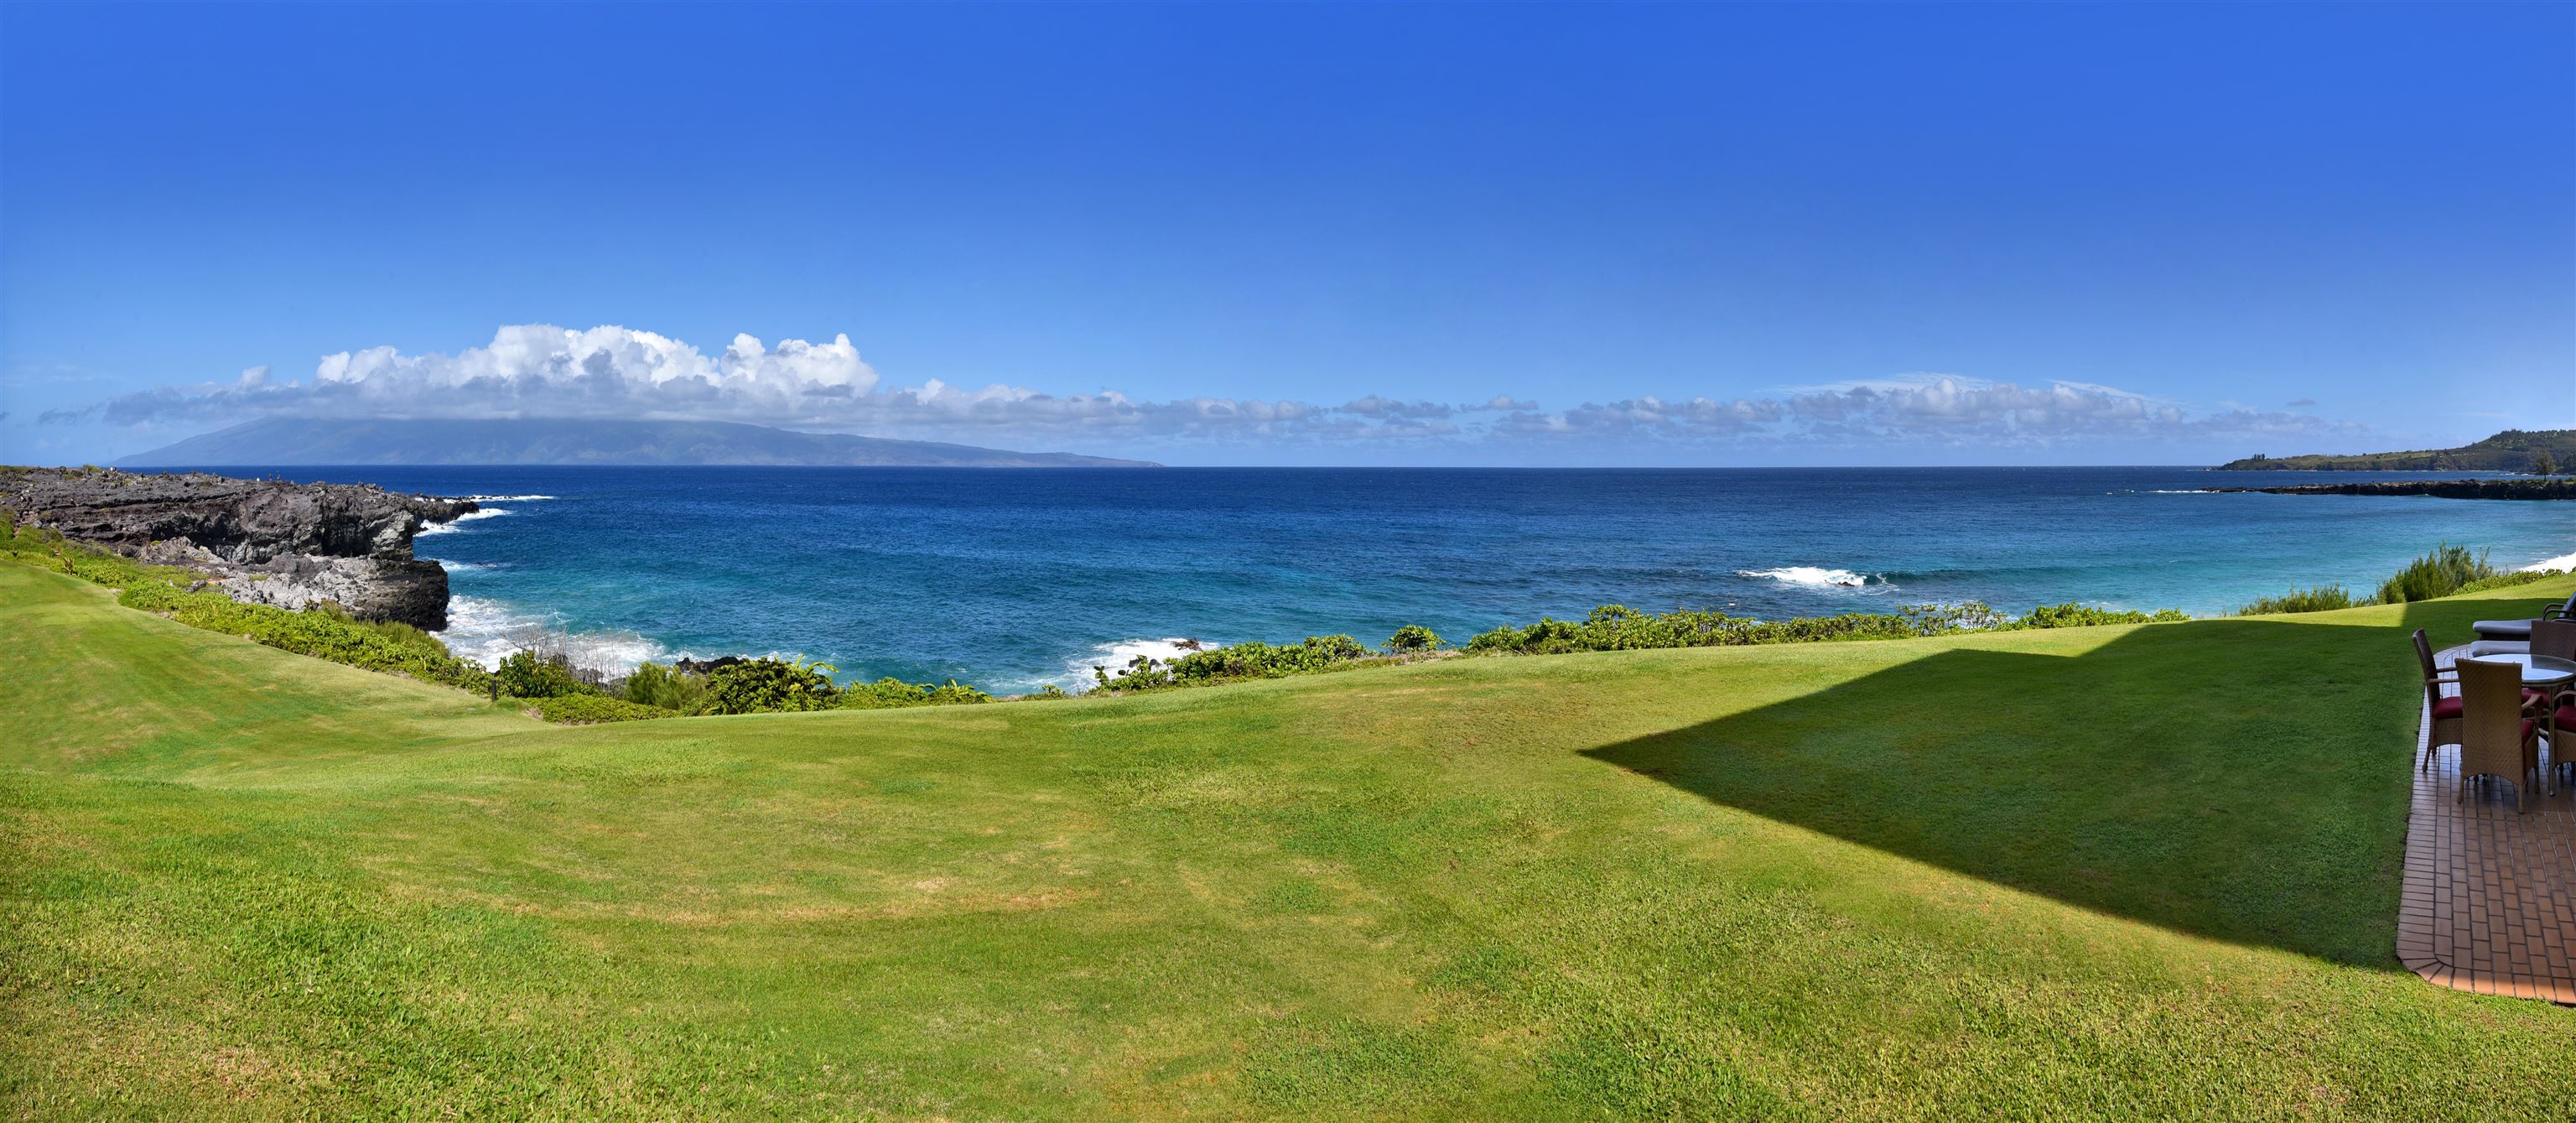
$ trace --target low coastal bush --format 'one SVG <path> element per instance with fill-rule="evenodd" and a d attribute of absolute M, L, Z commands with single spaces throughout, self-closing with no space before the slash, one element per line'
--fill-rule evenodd
<path fill-rule="evenodd" d="M 2472 553 L 2467 547 L 2442 544 L 2392 575 L 2379 589 L 2377 601 L 2387 604 L 2408 603 L 2452 595 L 2466 586 L 2498 577 L 2499 573 L 2488 563 L 2486 551 Z"/>
<path fill-rule="evenodd" d="M 594 689 L 580 679 L 567 660 L 560 657 L 549 658 L 524 648 L 504 658 L 493 673 L 503 693 L 513 697 L 528 699 L 541 699 L 593 694 Z"/>
<path fill-rule="evenodd" d="M 2036 607 L 2022 617 L 2000 619 L 1984 627 L 1994 630 L 2020 630 L 2187 621 L 2191 616 L 2177 609 L 2164 609 L 2149 613 L 2139 611 L 2106 609 L 2070 602 L 2059 605 Z"/>
<path fill-rule="evenodd" d="M 162 615 L 189 626 L 239 636 L 283 650 L 371 670 L 390 672 L 479 692 L 488 692 L 492 676 L 481 668 L 444 652 L 400 639 L 374 627 L 345 621 L 323 613 L 291 611 L 263 605 L 243 605 L 217 592 L 187 592 L 162 582 L 140 581 L 126 587 L 118 598 L 122 605 Z"/>
<path fill-rule="evenodd" d="M 590 724 L 676 717 L 682 714 L 669 710 L 593 693 L 577 693 L 534 699 L 531 710 L 544 720 L 560 724 Z"/>
<path fill-rule="evenodd" d="M 621 692 L 625 700 L 637 704 L 685 714 L 698 712 L 705 703 L 707 689 L 705 677 L 681 671 L 673 667 L 646 662 L 636 667 L 622 683 Z"/>
<path fill-rule="evenodd" d="M 1299 643 L 1274 645 L 1257 641 L 1192 652 L 1167 661 L 1139 656 L 1115 674 L 1102 665 L 1093 667 L 1096 689 L 1130 691 L 1279 677 L 1345 668 L 1367 661 L 1388 658 L 1347 635 L 1311 636 Z"/>
<path fill-rule="evenodd" d="M 420 648 L 425 652 L 444 657 L 452 654 L 445 644 L 435 636 L 413 625 L 399 621 L 364 621 L 351 616 L 342 606 L 326 601 L 315 604 L 303 611 L 317 612 L 349 625 L 374 631 L 395 642 Z"/>
<path fill-rule="evenodd" d="M 2472 581 L 2459 587 L 2452 595 L 2485 591 L 2491 589 L 2514 587 L 2561 575 L 2564 571 L 2548 570 L 2511 571 Z"/>
<path fill-rule="evenodd" d="M 1905 607 L 1891 613 L 1862 613 L 1768 621 L 1709 611 L 1644 612 L 1622 605 L 1600 605 L 1581 622 L 1545 618 L 1526 626 L 1503 625 L 1473 637 L 1462 650 L 1468 655 L 1537 655 L 1603 651 L 1904 638 L 1937 635 L 1966 630 L 2014 630 L 2180 621 L 2189 616 L 2173 609 L 2151 613 L 2105 609 L 2072 603 L 2039 607 L 2020 617 L 2006 616 L 1979 602 L 1959 605 Z M 1138 656 L 1125 669 L 1093 668 L 1098 691 L 1127 692 L 1269 678 L 1393 662 L 1429 654 L 1439 641 L 1428 629 L 1411 626 L 1391 638 L 1386 651 L 1371 650 L 1348 636 L 1310 637 L 1300 644 L 1272 645 L 1255 642 L 1195 652 L 1167 661 Z M 1410 632 L 1430 639 L 1417 645 L 1398 644 Z"/>
<path fill-rule="evenodd" d="M 2293 589 L 2285 594 L 2261 597 L 2235 611 L 2234 615 L 2245 616 L 2300 613 L 2341 609 L 2369 603 L 2368 597 L 2357 601 L 2346 588 L 2339 584 L 2329 584 L 2310 589 Z"/>
<path fill-rule="evenodd" d="M 1427 628 L 1417 625 L 1408 625 L 1398 629 L 1387 641 L 1386 647 L 1390 652 L 1409 653 L 1436 650 L 1445 646 L 1445 641 L 1436 633 Z"/>
<path fill-rule="evenodd" d="M 911 684 L 897 678 L 887 677 L 872 683 L 854 684 L 842 691 L 835 707 L 846 709 L 877 709 L 940 705 L 979 704 L 995 701 L 990 695 L 952 679 L 940 684 Z"/>
<path fill-rule="evenodd" d="M 705 712 L 719 714 L 814 711 L 831 708 L 837 693 L 829 676 L 832 666 L 760 657 L 721 667 L 707 676 Z"/>

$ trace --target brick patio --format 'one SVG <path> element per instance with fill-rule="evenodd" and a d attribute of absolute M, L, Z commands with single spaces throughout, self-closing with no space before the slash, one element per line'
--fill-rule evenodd
<path fill-rule="evenodd" d="M 2456 747 L 2441 752 L 2430 775 L 2420 769 L 2430 713 L 2419 730 L 2416 778 L 2408 825 L 2397 951 L 2403 965 L 2436 984 L 2463 990 L 2576 1004 L 2576 791 L 2565 785 L 2553 796 L 2535 792 L 2528 813 L 2516 812 L 2513 785 L 2498 780 L 2471 789 L 2466 802 L 2454 802 L 2458 781 Z M 2436 660 L 2446 668 L 2464 647 L 2441 652 Z"/>

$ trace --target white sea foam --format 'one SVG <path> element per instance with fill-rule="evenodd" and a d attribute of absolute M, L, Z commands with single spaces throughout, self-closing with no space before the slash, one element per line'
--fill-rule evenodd
<path fill-rule="evenodd" d="M 1199 643 L 1199 649 L 1214 650 L 1222 644 L 1172 637 L 1161 639 L 1130 639 L 1096 645 L 1083 654 L 1068 661 L 1064 673 L 1045 681 L 1067 689 L 1087 688 L 1095 684 L 1093 667 L 1105 667 L 1114 675 L 1127 667 L 1137 656 L 1146 656 L 1159 661 L 1168 661 L 1192 652 L 1185 644 Z"/>
<path fill-rule="evenodd" d="M 457 532 L 465 522 L 508 515 L 513 512 L 506 508 L 484 508 L 458 515 L 452 522 L 425 524 L 418 533 L 422 536 Z"/>
<path fill-rule="evenodd" d="M 1843 569 L 1799 565 L 1760 570 L 1737 570 L 1737 576 L 1772 579 L 1787 584 L 1817 587 L 1839 587 L 1858 588 L 1877 580 L 1870 575 Z"/>
<path fill-rule="evenodd" d="M 520 495 L 475 495 L 463 497 L 478 502 L 514 502 L 552 500 L 555 496 L 539 494 L 524 494 Z"/>
<path fill-rule="evenodd" d="M 490 669 L 513 652 L 526 648 L 562 653 L 576 666 L 602 671 L 611 677 L 623 676 L 645 661 L 665 662 L 688 655 L 684 652 L 673 652 L 657 642 L 631 632 L 576 632 L 565 630 L 557 619 L 523 612 L 501 602 L 470 596 L 452 596 L 449 605 L 449 628 L 436 634 L 456 656 Z"/>
<path fill-rule="evenodd" d="M 2218 494 L 2208 489 L 2152 489 L 2146 493 L 2153 494 Z"/>
<path fill-rule="evenodd" d="M 2576 552 L 2542 560 L 2532 564 L 2520 567 L 2521 571 L 2534 572 L 2553 570 L 2576 570 Z"/>

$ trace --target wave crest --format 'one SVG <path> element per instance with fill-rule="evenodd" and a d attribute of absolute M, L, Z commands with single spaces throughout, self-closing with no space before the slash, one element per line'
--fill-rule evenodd
<path fill-rule="evenodd" d="M 483 508 L 478 510 L 458 515 L 454 520 L 443 523 L 433 523 L 422 525 L 415 537 L 458 532 L 464 522 L 503 516 L 513 513 L 508 508 Z"/>
<path fill-rule="evenodd" d="M 1737 575 L 1748 578 L 1767 579 L 1797 586 L 1859 588 L 1872 583 L 1886 584 L 1883 578 L 1846 569 L 1799 565 L 1757 570 L 1736 570 Z"/>
<path fill-rule="evenodd" d="M 575 666 L 596 670 L 614 679 L 630 673 L 642 661 L 666 662 L 689 654 L 671 651 L 655 641 L 631 632 L 577 632 L 565 630 L 554 619 L 521 612 L 500 601 L 462 595 L 450 597 L 448 628 L 435 634 L 455 656 L 495 670 L 502 659 L 523 648 L 562 654 Z"/>
<path fill-rule="evenodd" d="M 1128 639 L 1095 645 L 1085 653 L 1068 661 L 1062 674 L 1043 681 L 1069 689 L 1095 685 L 1092 667 L 1103 667 L 1114 673 L 1125 668 L 1139 655 L 1162 661 L 1169 661 L 1197 650 L 1214 650 L 1222 644 L 1178 637 L 1160 639 Z"/>

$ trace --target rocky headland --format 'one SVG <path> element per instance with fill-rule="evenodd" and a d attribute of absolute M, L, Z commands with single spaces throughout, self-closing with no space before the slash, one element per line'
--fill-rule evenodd
<path fill-rule="evenodd" d="M 2381 481 L 2253 487 L 2227 487 L 2202 489 L 2210 492 L 2247 493 L 2399 496 L 2414 495 L 2466 499 L 2534 500 L 2576 500 L 2576 477 L 2520 477 L 2473 479 Z"/>
<path fill-rule="evenodd" d="M 393 492 L 371 485 L 310 484 L 234 478 L 200 473 L 154 474 L 102 469 L 0 468 L 0 507 L 24 524 L 51 528 L 72 539 L 107 548 L 145 562 L 194 568 L 234 600 L 300 610 L 321 602 L 334 603 L 360 619 L 400 621 L 429 631 L 446 628 L 449 589 L 443 566 L 412 557 L 413 538 L 425 524 L 447 522 L 478 508 L 475 502 Z"/>

